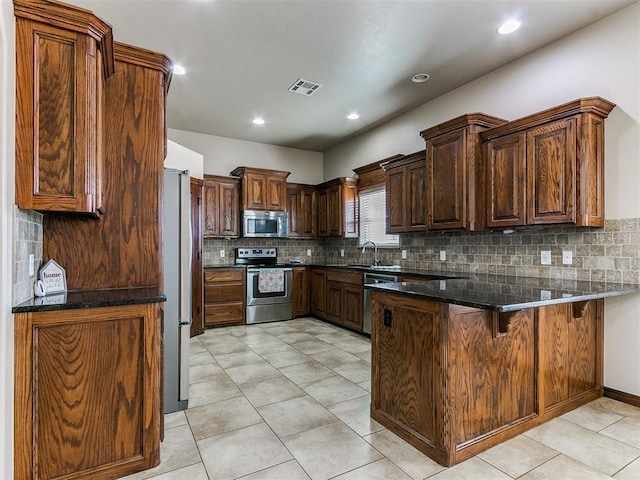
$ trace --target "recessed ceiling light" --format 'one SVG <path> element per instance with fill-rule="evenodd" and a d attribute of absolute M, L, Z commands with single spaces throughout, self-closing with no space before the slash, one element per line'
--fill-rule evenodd
<path fill-rule="evenodd" d="M 351 113 L 346 117 L 350 120 L 355 120 L 360 118 L 360 115 L 356 113 Z"/>
<path fill-rule="evenodd" d="M 252 120 L 252 122 L 253 124 L 258 125 L 263 125 L 265 122 L 265 120 L 261 118 L 257 117 Z"/>
<path fill-rule="evenodd" d="M 411 81 L 415 83 L 422 83 L 427 81 L 430 77 L 430 75 L 425 73 L 415 74 L 411 79 Z"/>
<path fill-rule="evenodd" d="M 178 64 L 173 64 L 172 69 L 173 73 L 177 75 L 182 75 L 186 73 L 186 72 L 185 68 Z"/>
<path fill-rule="evenodd" d="M 500 34 L 509 34 L 514 32 L 520 28 L 521 24 L 520 20 L 514 19 L 504 22 L 496 31 Z"/>

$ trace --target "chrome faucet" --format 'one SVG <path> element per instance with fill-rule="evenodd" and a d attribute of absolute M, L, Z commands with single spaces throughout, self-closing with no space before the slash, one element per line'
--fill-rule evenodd
<path fill-rule="evenodd" d="M 363 255 L 366 251 L 366 246 L 370 244 L 373 245 L 374 249 L 374 266 L 378 266 L 378 265 L 380 261 L 378 258 L 377 251 L 377 245 L 375 242 L 371 241 L 367 241 L 363 243 L 362 248 Z"/>

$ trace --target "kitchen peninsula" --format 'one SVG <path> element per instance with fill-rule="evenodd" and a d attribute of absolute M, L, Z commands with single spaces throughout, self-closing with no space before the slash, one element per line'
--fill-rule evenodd
<path fill-rule="evenodd" d="M 372 292 L 372 388 L 371 417 L 441 464 L 450 466 L 603 395 L 603 298 L 640 292 L 638 285 L 490 275 L 472 275 L 466 278 L 370 285 Z"/>

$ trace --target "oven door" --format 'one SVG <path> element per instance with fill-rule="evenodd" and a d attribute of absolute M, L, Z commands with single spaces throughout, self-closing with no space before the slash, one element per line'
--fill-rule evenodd
<path fill-rule="evenodd" d="M 247 306 L 264 305 L 270 305 L 282 303 L 291 303 L 291 292 L 292 270 L 291 268 L 283 268 L 284 278 L 284 290 L 281 292 L 276 292 L 262 293 L 259 291 L 258 284 L 260 268 L 247 268 L 247 280 L 246 284 L 247 292 L 246 298 L 247 300 Z"/>

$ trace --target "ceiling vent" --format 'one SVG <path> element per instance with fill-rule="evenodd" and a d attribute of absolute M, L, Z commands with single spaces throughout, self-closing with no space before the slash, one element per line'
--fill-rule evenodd
<path fill-rule="evenodd" d="M 298 79 L 288 90 L 291 92 L 306 96 L 310 96 L 316 92 L 323 85 L 318 83 L 302 79 Z"/>

